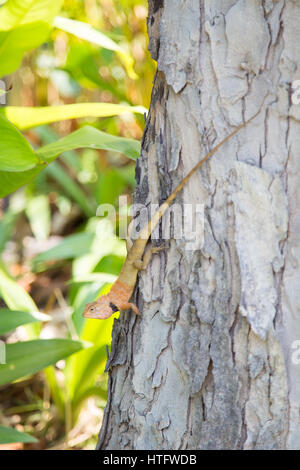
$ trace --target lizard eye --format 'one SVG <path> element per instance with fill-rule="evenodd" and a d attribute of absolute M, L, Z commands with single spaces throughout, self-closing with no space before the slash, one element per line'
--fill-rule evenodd
<path fill-rule="evenodd" d="M 95 307 L 90 307 L 90 311 L 93 312 L 95 311 Z"/>

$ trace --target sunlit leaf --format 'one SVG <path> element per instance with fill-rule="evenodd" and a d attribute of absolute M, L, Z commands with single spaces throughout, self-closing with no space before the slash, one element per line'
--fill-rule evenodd
<path fill-rule="evenodd" d="M 38 21 L 44 21 L 50 24 L 60 8 L 61 4 L 61 0 L 8 0 L 0 10 L 0 24 L 1 30 L 5 30 L 8 31 L 21 25 L 32 23 Z"/>
<path fill-rule="evenodd" d="M 55 339 L 41 340 L 35 340 L 10 344 L 6 344 L 6 364 L 0 365 L 0 385 L 8 383 L 39 371 L 50 365 L 54 364 L 58 361 L 68 356 L 77 352 L 86 347 L 83 342 L 66 339 Z"/>
<path fill-rule="evenodd" d="M 128 74 L 130 78 L 134 79 L 138 78 L 136 74 L 133 67 L 134 61 L 132 56 L 118 44 L 108 37 L 108 36 L 92 27 L 90 24 L 79 21 L 57 16 L 54 20 L 54 26 L 64 31 L 72 34 L 81 39 L 83 39 L 99 46 L 113 51 L 117 53 L 124 64 L 126 68 Z"/>
<path fill-rule="evenodd" d="M 92 117 L 109 117 L 119 115 L 127 112 L 143 114 L 148 111 L 142 106 L 131 106 L 119 104 L 103 103 L 78 103 L 74 104 L 39 107 L 26 107 L 10 106 L 4 107 L 0 110 L 8 119 L 20 129 L 26 129 L 37 126 L 54 122 L 70 119 Z"/>
<path fill-rule="evenodd" d="M 36 22 L 32 24 L 26 24 L 11 30 L 11 31 L 0 31 L 0 77 L 10 74 L 16 70 L 20 65 L 24 54 L 28 51 L 33 49 L 38 46 L 46 40 L 50 32 L 50 29 L 46 22 Z"/>
<path fill-rule="evenodd" d="M 38 441 L 33 437 L 26 433 L 15 430 L 15 429 L 3 426 L 0 426 L 0 444 L 5 444 L 18 442 L 27 443 L 34 443 Z"/>
<path fill-rule="evenodd" d="M 95 346 L 83 352 L 77 357 L 70 358 L 67 365 L 67 376 L 69 389 L 72 397 L 74 398 L 79 392 L 81 393 L 91 385 L 95 379 L 95 374 L 99 373 L 99 369 L 103 371 L 107 355 L 106 347 L 111 344 L 111 335 L 114 319 L 118 314 L 103 322 L 90 320 L 86 320 L 81 335 L 80 334 L 81 339 L 95 344 Z"/>
<path fill-rule="evenodd" d="M 8 0 L 0 10 L 0 77 L 11 73 L 18 68 L 25 52 L 30 50 L 42 44 L 47 38 L 51 30 L 50 26 L 55 15 L 59 12 L 61 4 L 61 0 Z"/>

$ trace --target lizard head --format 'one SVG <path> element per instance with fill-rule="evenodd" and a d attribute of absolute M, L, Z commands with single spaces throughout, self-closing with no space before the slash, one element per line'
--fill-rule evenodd
<path fill-rule="evenodd" d="M 106 319 L 110 317 L 111 315 L 119 310 L 116 305 L 113 304 L 107 297 L 108 296 L 101 296 L 97 301 L 90 303 L 86 304 L 83 314 L 83 317 L 87 318 L 96 319 Z"/>

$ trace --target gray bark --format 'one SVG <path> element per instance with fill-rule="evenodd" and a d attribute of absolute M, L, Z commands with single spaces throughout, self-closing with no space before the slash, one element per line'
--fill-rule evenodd
<path fill-rule="evenodd" d="M 140 318 L 127 311 L 114 324 L 112 351 L 107 366 L 109 373 L 109 397 L 97 448 L 107 449 L 300 449 L 300 370 L 292 356 L 294 341 L 300 339 L 299 307 L 300 303 L 299 273 L 300 243 L 298 232 L 300 217 L 299 157 L 300 139 L 299 125 L 300 105 L 292 101 L 292 83 L 300 77 L 300 2 L 279 0 L 149 0 L 148 30 L 150 51 L 158 66 L 137 172 L 136 201 L 144 204 L 162 202 L 183 177 L 209 149 L 257 111 L 267 96 L 262 111 L 254 121 L 223 148 L 193 177 L 177 200 L 180 204 L 201 202 L 205 203 L 204 245 L 197 251 L 187 250 L 187 239 L 171 240 L 169 248 L 153 257 L 148 269 L 139 276 L 135 297 L 141 312 Z"/>

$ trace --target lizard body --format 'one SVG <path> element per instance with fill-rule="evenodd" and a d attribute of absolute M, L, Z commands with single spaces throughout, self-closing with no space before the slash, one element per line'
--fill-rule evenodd
<path fill-rule="evenodd" d="M 83 315 L 85 318 L 106 319 L 110 317 L 114 312 L 131 308 L 138 315 L 138 308 L 129 301 L 132 295 L 135 286 L 138 273 L 140 270 L 145 268 L 147 263 L 143 263 L 142 259 L 146 257 L 145 251 L 148 240 L 152 232 L 170 205 L 192 176 L 200 167 L 207 160 L 219 149 L 238 132 L 257 116 L 262 107 L 262 104 L 257 113 L 238 127 L 211 150 L 206 154 L 204 158 L 197 163 L 183 179 L 162 205 L 158 209 L 152 217 L 141 231 L 139 237 L 134 241 L 132 246 L 128 253 L 119 276 L 108 294 L 101 297 L 95 301 L 86 305 Z"/>

